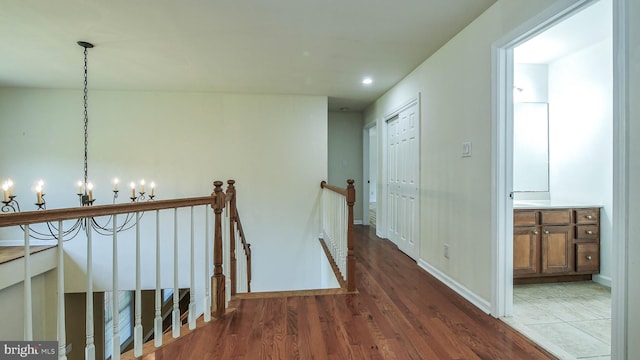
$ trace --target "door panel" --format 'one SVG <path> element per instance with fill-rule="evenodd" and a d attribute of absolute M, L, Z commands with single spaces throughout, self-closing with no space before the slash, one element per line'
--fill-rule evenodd
<path fill-rule="evenodd" d="M 399 113 L 397 117 L 388 122 L 388 153 L 389 221 L 388 232 L 390 239 L 396 243 L 399 249 L 414 259 L 418 258 L 418 216 L 419 208 L 418 204 L 419 152 L 418 124 L 419 118 L 418 105 L 416 104 Z"/>

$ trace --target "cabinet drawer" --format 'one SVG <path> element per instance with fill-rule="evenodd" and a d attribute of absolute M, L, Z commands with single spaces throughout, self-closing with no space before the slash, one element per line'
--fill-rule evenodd
<path fill-rule="evenodd" d="M 599 222 L 599 218 L 600 208 L 590 208 L 588 209 L 575 209 L 576 216 L 575 220 L 577 224 L 596 224 Z"/>
<path fill-rule="evenodd" d="M 576 225 L 576 231 L 575 238 L 579 240 L 599 240 L 599 225 Z"/>
<path fill-rule="evenodd" d="M 599 273 L 599 244 L 576 244 L 576 272 L 588 272 Z"/>
<path fill-rule="evenodd" d="M 544 210 L 540 212 L 541 216 L 541 224 L 546 225 L 567 225 L 571 224 L 571 216 L 572 212 L 571 209 L 561 209 L 559 210 Z"/>
<path fill-rule="evenodd" d="M 533 226 L 537 224 L 536 217 L 537 211 L 529 211 L 516 210 L 514 213 L 514 222 L 513 226 Z"/>

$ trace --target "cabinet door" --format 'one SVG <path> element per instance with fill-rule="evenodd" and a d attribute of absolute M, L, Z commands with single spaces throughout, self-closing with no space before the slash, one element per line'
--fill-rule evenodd
<path fill-rule="evenodd" d="M 514 234 L 513 238 L 514 244 L 513 248 L 514 278 L 520 275 L 535 274 L 539 273 L 539 232 L 538 228 L 534 226 L 528 227 L 514 227 Z"/>
<path fill-rule="evenodd" d="M 572 238 L 573 227 L 569 226 L 546 226 L 542 228 L 541 240 L 542 254 L 541 258 L 542 264 L 542 273 L 547 274 L 558 274 L 567 273 L 573 271 L 573 265 Z"/>

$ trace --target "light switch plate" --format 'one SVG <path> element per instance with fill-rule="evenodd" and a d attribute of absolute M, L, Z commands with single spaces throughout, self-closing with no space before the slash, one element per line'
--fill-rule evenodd
<path fill-rule="evenodd" d="M 472 153 L 472 143 L 470 142 L 463 142 L 462 145 L 462 157 L 471 157 Z"/>

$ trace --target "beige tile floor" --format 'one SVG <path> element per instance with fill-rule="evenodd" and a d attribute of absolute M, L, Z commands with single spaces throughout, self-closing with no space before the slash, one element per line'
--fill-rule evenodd
<path fill-rule="evenodd" d="M 526 285 L 514 285 L 514 298 L 513 317 L 503 318 L 505 322 L 549 351 L 560 359 L 588 359 L 593 360 L 610 359 L 611 350 L 611 293 L 609 288 L 593 282 L 562 283 Z"/>

